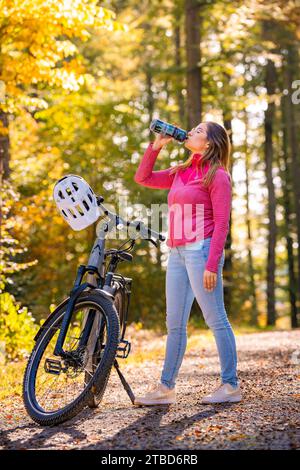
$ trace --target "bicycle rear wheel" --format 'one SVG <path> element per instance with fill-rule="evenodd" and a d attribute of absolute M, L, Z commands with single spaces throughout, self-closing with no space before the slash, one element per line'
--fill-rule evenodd
<path fill-rule="evenodd" d="M 32 419 L 40 425 L 54 425 L 59 424 L 75 416 L 87 405 L 90 398 L 101 390 L 103 395 L 114 361 L 119 342 L 120 326 L 117 312 L 111 301 L 100 296 L 95 293 L 88 293 L 84 292 L 78 298 L 76 302 L 64 345 L 64 351 L 68 353 L 67 360 L 53 355 L 54 348 L 58 337 L 62 320 L 66 310 L 66 302 L 62 305 L 41 333 L 29 358 L 24 376 L 23 387 L 23 397 L 25 408 Z M 93 351 L 97 353 L 97 357 L 90 354 L 91 349 L 89 343 L 85 349 L 78 348 L 86 315 L 90 311 L 96 316 L 101 316 L 102 328 L 101 342 L 96 336 L 97 346 L 93 347 Z"/>

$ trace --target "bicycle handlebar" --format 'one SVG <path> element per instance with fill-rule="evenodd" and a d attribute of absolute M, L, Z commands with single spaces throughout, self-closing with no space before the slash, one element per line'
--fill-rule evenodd
<path fill-rule="evenodd" d="M 159 233 L 151 229 L 145 225 L 143 221 L 136 220 L 134 221 L 129 221 L 124 219 L 120 216 L 108 210 L 102 203 L 105 199 L 101 196 L 97 196 L 97 204 L 110 219 L 115 220 L 116 226 L 120 224 L 126 226 L 130 226 L 134 227 L 137 231 L 141 233 L 142 238 L 149 239 L 148 237 L 150 236 L 150 240 L 153 236 L 156 240 L 165 241 L 166 237 Z"/>

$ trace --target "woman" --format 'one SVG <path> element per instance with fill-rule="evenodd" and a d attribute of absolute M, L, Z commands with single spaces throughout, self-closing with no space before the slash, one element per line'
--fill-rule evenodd
<path fill-rule="evenodd" d="M 147 405 L 170 404 L 176 402 L 175 382 L 184 356 L 187 340 L 187 324 L 194 297 L 202 310 L 206 324 L 214 334 L 221 367 L 221 385 L 210 394 L 204 397 L 201 402 L 208 403 L 238 402 L 242 399 L 236 371 L 237 361 L 235 338 L 225 310 L 223 298 L 223 281 L 222 272 L 225 254 L 224 247 L 229 227 L 231 204 L 231 180 L 229 172 L 230 143 L 226 130 L 220 125 L 214 122 L 202 122 L 189 132 L 185 145 L 191 152 L 189 158 L 182 164 L 160 171 L 152 171 L 156 159 L 162 147 L 173 139 L 158 134 L 154 142 L 149 144 L 137 170 L 134 178 L 137 183 L 151 188 L 170 189 L 168 196 L 169 214 L 169 231 L 167 243 L 169 247 L 169 255 L 166 274 L 167 332 L 166 354 L 160 382 L 144 396 L 135 398 L 135 405 Z M 193 229 L 197 226 L 194 240 L 178 229 L 178 225 L 182 224 L 184 229 L 191 220 Z M 204 217 L 201 224 L 197 224 L 197 213 L 196 206 L 204 209 Z M 192 215 L 188 218 L 184 212 L 185 206 L 192 207 Z"/>

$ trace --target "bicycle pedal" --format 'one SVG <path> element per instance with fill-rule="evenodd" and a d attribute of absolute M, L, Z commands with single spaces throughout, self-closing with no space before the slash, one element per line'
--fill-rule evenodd
<path fill-rule="evenodd" d="M 62 366 L 60 361 L 58 360 L 51 359 L 47 359 L 45 360 L 44 369 L 46 373 L 49 373 L 54 375 L 58 375 L 60 374 L 62 370 Z"/>
<path fill-rule="evenodd" d="M 127 358 L 130 352 L 131 348 L 131 344 L 129 341 L 125 340 L 121 340 L 117 349 L 117 352 L 116 357 L 121 358 Z M 122 346 L 120 346 L 121 343 L 125 344 Z M 119 350 L 119 354 L 118 352 Z"/>

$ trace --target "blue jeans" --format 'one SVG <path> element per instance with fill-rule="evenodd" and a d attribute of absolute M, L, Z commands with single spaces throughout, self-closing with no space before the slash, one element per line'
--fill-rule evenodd
<path fill-rule="evenodd" d="M 221 367 L 221 383 L 228 383 L 235 387 L 238 385 L 237 372 L 237 357 L 234 333 L 228 320 L 224 304 L 223 291 L 223 277 L 222 273 L 225 257 L 224 250 L 219 262 L 216 287 L 211 291 L 205 291 L 203 283 L 203 276 L 205 269 L 205 264 L 208 258 L 211 237 L 204 239 L 201 243 L 197 242 L 194 249 L 181 246 L 170 248 L 166 276 L 166 303 L 167 311 L 166 324 L 168 333 L 167 338 L 165 359 L 160 381 L 171 389 L 175 387 L 175 382 L 185 353 L 187 341 L 187 324 L 193 302 L 195 297 L 202 311 L 206 324 L 213 332 L 215 339 Z"/>

